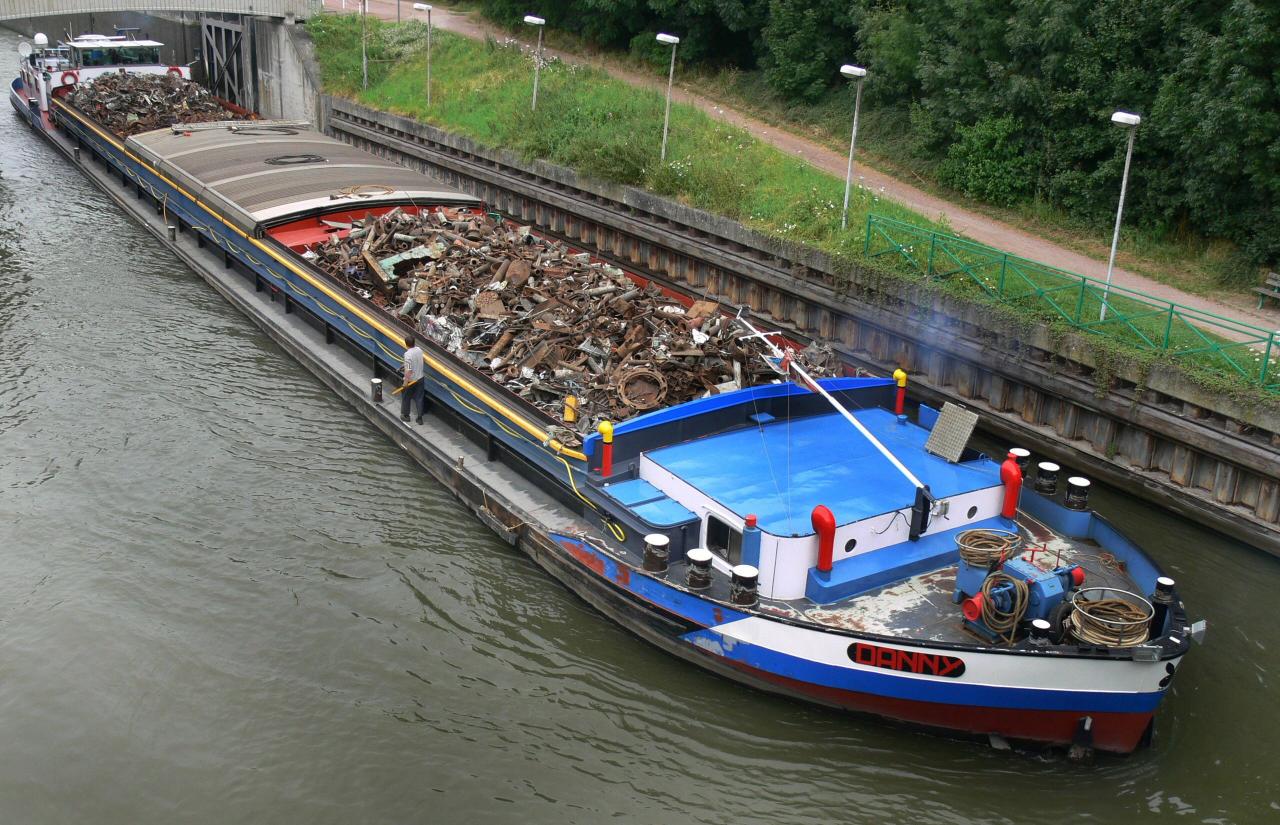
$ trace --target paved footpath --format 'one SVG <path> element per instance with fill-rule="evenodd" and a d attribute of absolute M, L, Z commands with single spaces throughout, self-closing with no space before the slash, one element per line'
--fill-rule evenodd
<path fill-rule="evenodd" d="M 887 197 L 929 217 L 941 216 L 959 234 L 1018 256 L 1098 279 L 1105 279 L 1106 262 L 1078 253 L 992 218 L 964 208 L 901 181 L 861 163 L 854 171 L 866 186 L 883 191 Z M 760 139 L 843 180 L 848 156 L 771 125 L 680 86 L 672 94 L 674 99 L 697 107 L 716 119 L 738 126 Z M 1191 294 L 1125 270 L 1114 269 L 1112 283 L 1143 292 L 1153 297 L 1245 322 L 1266 329 L 1280 329 L 1280 312 L 1273 309 L 1259 310 L 1247 295 L 1223 295 L 1213 298 Z M 475 39 L 507 39 L 513 35 L 474 14 L 435 6 L 431 19 L 435 27 Z M 665 91 L 665 81 L 628 70 L 596 58 L 546 49 L 546 53 L 568 63 L 591 65 L 633 85 Z M 390 21 L 397 18 L 397 0 L 368 0 L 369 13 Z M 324 0 L 325 10 L 356 12 L 360 6 L 356 0 Z M 400 0 L 401 19 L 426 20 L 426 13 L 414 11 L 412 0 Z"/>

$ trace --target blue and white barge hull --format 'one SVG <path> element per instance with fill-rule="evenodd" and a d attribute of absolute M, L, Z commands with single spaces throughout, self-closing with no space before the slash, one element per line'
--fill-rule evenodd
<path fill-rule="evenodd" d="M 783 337 L 743 327 L 779 346 L 778 382 L 695 399 L 602 427 L 579 447 L 557 440 L 557 422 L 417 333 L 370 299 L 312 266 L 304 252 L 340 224 L 388 210 L 437 210 L 484 219 L 477 199 L 299 126 L 264 123 L 229 128 L 167 129 L 121 139 L 54 94 L 48 109 L 55 128 L 43 134 L 69 154 L 77 147 L 135 195 L 143 220 L 160 220 L 216 256 L 218 268 L 248 279 L 257 295 L 323 332 L 321 344 L 290 343 L 305 364 L 323 364 L 325 344 L 339 343 L 379 375 L 397 374 L 405 336 L 414 336 L 427 353 L 428 391 L 440 420 L 480 445 L 492 465 L 429 466 L 455 490 L 481 488 L 498 468 L 509 481 L 484 487 L 480 516 L 576 593 L 646 640 L 708 669 L 771 692 L 954 732 L 1127 752 L 1144 742 L 1194 630 L 1172 586 L 1153 559 L 1079 501 L 1022 488 L 1024 467 L 1012 458 L 999 463 L 967 447 L 967 431 L 955 436 L 953 415 L 921 406 L 909 421 L 894 379 L 838 378 L 814 380 L 790 363 Z M 1123 611 L 1114 643 L 1073 616 L 1091 610 L 1090 589 L 1143 613 L 1138 620 Z M 417 437 L 359 385 L 342 393 L 403 444 Z M 555 504 L 520 510 L 520 486 L 550 495 Z M 273 158 L 320 157 L 318 164 L 281 167 Z M 1001 552 L 973 561 L 993 540 Z M 273 334 L 288 337 L 294 325 L 281 322 Z"/>

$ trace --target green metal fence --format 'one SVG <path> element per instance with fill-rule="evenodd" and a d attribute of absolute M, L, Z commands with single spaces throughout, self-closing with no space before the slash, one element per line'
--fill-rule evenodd
<path fill-rule="evenodd" d="M 881 216 L 868 215 L 864 251 L 869 257 L 895 256 L 930 279 L 965 278 L 990 295 L 1006 303 L 1056 315 L 1080 331 L 1120 340 L 1145 350 L 1157 351 L 1241 379 L 1272 392 L 1280 392 L 1280 333 L 1124 288 L 1012 255 L 972 241 Z"/>

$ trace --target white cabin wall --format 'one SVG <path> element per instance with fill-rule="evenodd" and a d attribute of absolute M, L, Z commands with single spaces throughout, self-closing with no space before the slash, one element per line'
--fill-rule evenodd
<path fill-rule="evenodd" d="M 765 597 L 786 600 L 800 598 L 805 595 L 809 570 L 817 564 L 818 540 L 815 534 L 796 537 L 781 537 L 762 530 L 760 569 L 760 594 Z M 910 506 L 897 511 L 892 511 L 838 526 L 836 530 L 833 560 L 837 564 L 842 560 L 909 541 Z M 699 544 L 705 544 L 705 518 L 710 513 L 739 531 L 744 527 L 744 515 L 734 513 L 642 454 L 639 465 L 639 477 L 694 513 L 703 522 L 699 529 Z M 934 516 L 925 535 L 948 531 L 997 516 L 1003 504 L 1004 490 L 1002 484 L 950 497 L 947 517 Z M 730 565 L 713 555 L 713 567 L 727 576 Z M 858 540 L 853 550 L 846 552 L 845 547 L 852 538 Z M 967 514 L 970 507 L 978 508 L 971 518 Z M 842 514 L 835 514 L 837 522 Z"/>
<path fill-rule="evenodd" d="M 838 526 L 835 533 L 833 561 L 836 565 L 846 559 L 909 541 L 910 506 L 858 521 Z M 806 536 L 778 539 L 774 598 L 789 599 L 802 598 L 805 594 L 809 570 L 817 565 L 818 539 L 815 533 Z M 949 497 L 948 517 L 934 517 L 925 536 L 947 531 L 998 516 L 1003 502 L 1004 486 L 996 486 Z M 851 539 L 858 539 L 855 548 L 847 553 L 844 548 Z M 973 517 L 967 517 L 969 507 L 978 507 Z"/>

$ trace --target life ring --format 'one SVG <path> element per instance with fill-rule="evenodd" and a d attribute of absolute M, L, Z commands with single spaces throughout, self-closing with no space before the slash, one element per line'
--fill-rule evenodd
<path fill-rule="evenodd" d="M 64 71 L 60 77 L 60 82 L 62 86 L 70 86 L 76 84 L 79 80 L 78 73 L 74 71 Z"/>
<path fill-rule="evenodd" d="M 169 66 L 166 73 L 182 78 L 182 71 L 180 67 L 176 66 Z"/>

